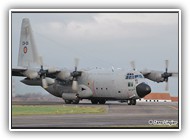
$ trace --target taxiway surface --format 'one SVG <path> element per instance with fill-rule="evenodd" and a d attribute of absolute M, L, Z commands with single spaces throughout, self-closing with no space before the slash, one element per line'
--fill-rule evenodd
<path fill-rule="evenodd" d="M 19 116 L 12 116 L 12 128 L 48 128 L 94 128 L 115 127 L 145 127 L 149 126 L 151 121 L 173 121 L 178 122 L 178 103 L 172 103 L 174 102 L 166 103 L 167 102 L 161 103 L 143 103 L 137 102 L 137 105 L 133 106 L 128 105 L 124 103 L 108 102 L 107 104 L 103 105 L 97 105 L 103 107 L 107 110 L 106 113 L 102 114 L 75 114 L 53 115 L 41 115 Z M 89 103 L 83 103 L 76 105 L 79 106 L 96 106 Z M 67 105 L 70 106 L 72 105 Z"/>

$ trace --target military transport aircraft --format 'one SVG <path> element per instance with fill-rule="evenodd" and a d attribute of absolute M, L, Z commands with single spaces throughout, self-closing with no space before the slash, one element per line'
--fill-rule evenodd
<path fill-rule="evenodd" d="M 121 102 L 126 102 L 130 105 L 136 105 L 136 100 L 144 97 L 151 92 L 150 86 L 145 82 L 145 78 L 149 79 L 156 82 L 168 82 L 168 78 L 178 73 L 172 73 L 168 72 L 168 60 L 166 60 L 166 68 L 165 72 L 144 70 L 140 71 L 135 70 L 135 66 L 132 62 L 133 69 L 127 72 L 111 69 L 113 70 L 94 69 L 81 71 L 77 69 L 78 67 L 79 60 L 75 58 L 75 63 L 74 72 L 66 69 L 61 70 L 53 68 L 44 69 L 41 56 L 39 57 L 38 53 L 33 36 L 31 26 L 28 18 L 24 18 L 22 21 L 20 39 L 20 44 L 18 60 L 18 68 L 12 68 L 12 76 L 20 76 L 27 77 L 20 81 L 27 85 L 36 86 L 40 86 L 53 95 L 58 97 L 63 98 L 66 104 L 78 104 L 80 100 L 85 99 L 90 99 L 92 104 L 105 104 L 109 100 L 117 100 Z M 38 68 L 37 69 L 33 67 L 33 64 L 37 64 Z"/>

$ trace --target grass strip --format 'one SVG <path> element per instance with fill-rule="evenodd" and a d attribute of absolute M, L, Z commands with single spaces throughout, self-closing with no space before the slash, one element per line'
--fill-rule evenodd
<path fill-rule="evenodd" d="M 12 114 L 13 116 L 26 115 L 47 115 L 64 114 L 96 114 L 105 113 L 106 111 L 106 109 L 102 107 L 93 107 L 77 106 L 78 105 L 74 106 L 54 105 L 13 105 L 12 108 Z"/>

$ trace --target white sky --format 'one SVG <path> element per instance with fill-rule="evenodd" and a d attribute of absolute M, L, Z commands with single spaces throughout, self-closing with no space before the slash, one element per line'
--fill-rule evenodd
<path fill-rule="evenodd" d="M 20 35 L 20 30 L 22 19 L 26 17 L 30 19 L 37 47 L 40 54 L 43 58 L 44 63 L 50 66 L 73 68 L 74 58 L 80 58 L 80 63 L 79 68 L 99 67 L 108 68 L 112 66 L 131 70 L 130 61 L 135 60 L 137 69 L 141 70 L 145 68 L 163 71 L 165 70 L 165 65 L 164 60 L 169 59 L 169 71 L 178 71 L 178 13 L 13 13 L 12 18 L 12 64 L 15 68 L 17 64 Z M 16 93 L 24 93 L 28 91 L 47 92 L 39 87 L 30 87 L 23 84 L 17 80 L 21 78 L 14 78 Z M 178 78 L 169 78 L 169 92 L 173 95 L 178 95 Z M 148 80 L 148 82 L 152 88 L 152 92 L 164 92 L 164 83 L 158 84 Z"/>

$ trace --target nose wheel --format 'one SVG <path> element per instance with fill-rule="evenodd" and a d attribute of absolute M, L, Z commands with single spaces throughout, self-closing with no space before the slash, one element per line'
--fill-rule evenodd
<path fill-rule="evenodd" d="M 136 105 L 136 99 L 131 99 L 127 101 L 127 104 L 130 105 Z"/>

